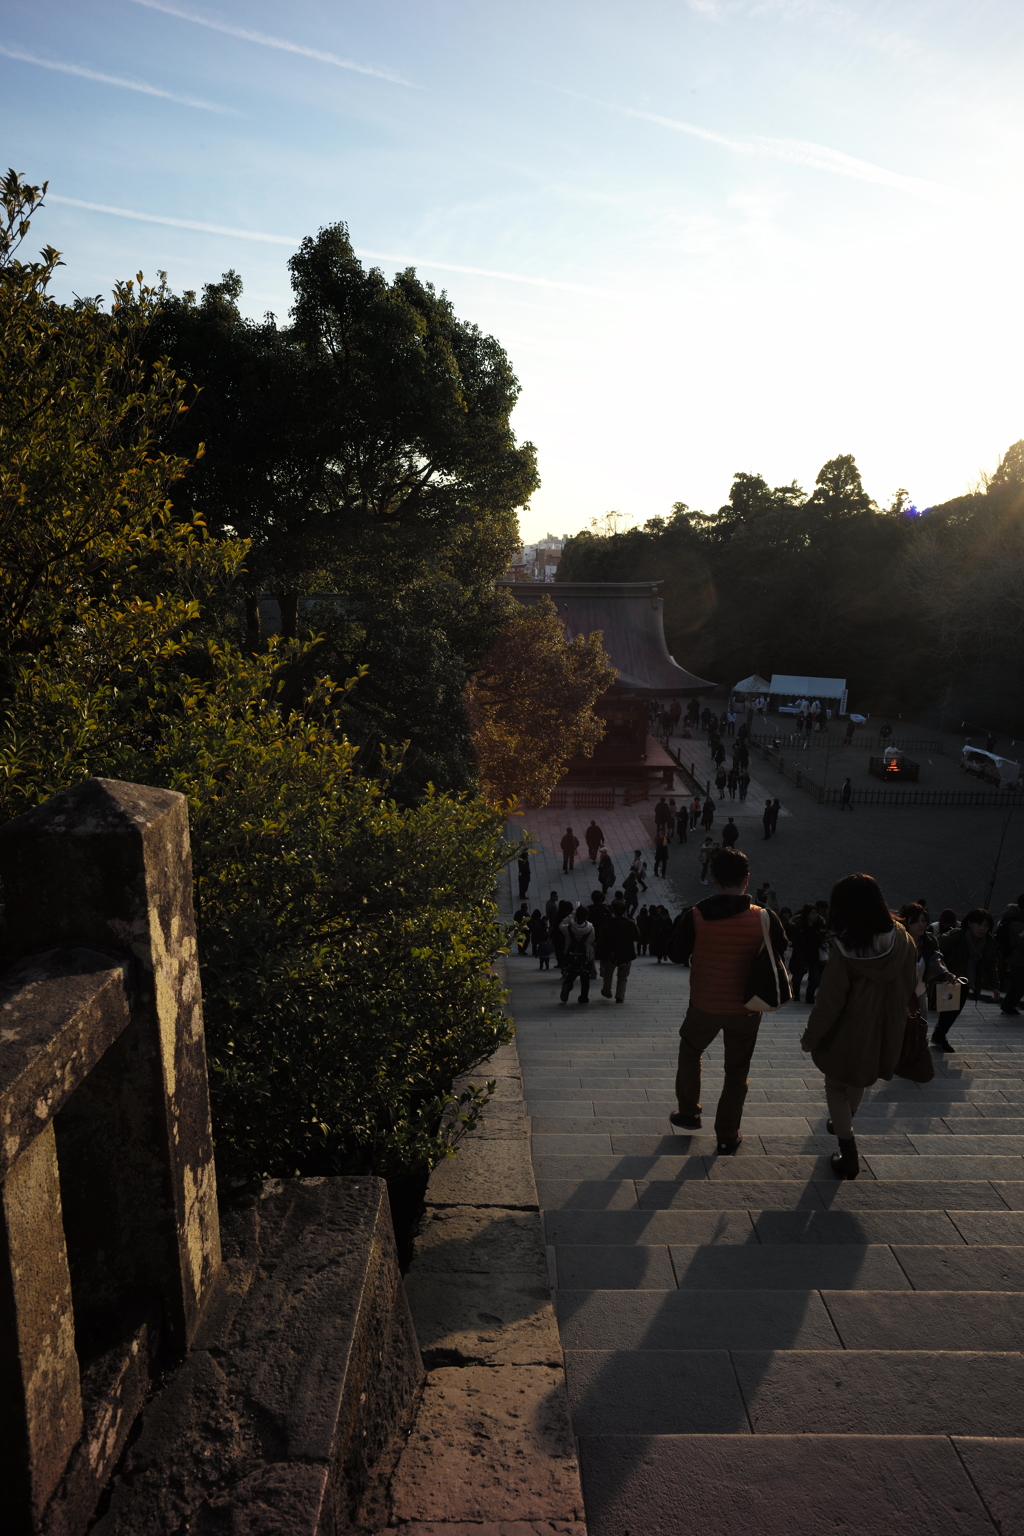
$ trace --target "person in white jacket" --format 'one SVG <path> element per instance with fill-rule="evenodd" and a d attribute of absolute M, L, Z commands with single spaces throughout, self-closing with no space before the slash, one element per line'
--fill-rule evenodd
<path fill-rule="evenodd" d="M 560 994 L 560 1005 L 566 1006 L 575 981 L 579 978 L 580 984 L 579 1005 L 589 1003 L 589 991 L 595 951 L 595 929 L 588 917 L 586 907 L 580 906 L 575 913 L 565 918 L 559 927 L 565 939 L 565 968 Z"/>

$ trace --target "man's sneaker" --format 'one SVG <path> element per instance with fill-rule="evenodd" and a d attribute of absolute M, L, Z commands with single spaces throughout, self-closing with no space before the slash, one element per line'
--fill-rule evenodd
<path fill-rule="evenodd" d="M 601 995 L 606 998 L 611 999 L 612 995 L 612 991 L 601 989 Z"/>
<path fill-rule="evenodd" d="M 691 1130 L 699 1130 L 703 1127 L 700 1115 L 683 1115 L 680 1111 L 670 1112 L 670 1123 L 678 1127 Z"/>
<path fill-rule="evenodd" d="M 743 1139 L 739 1134 L 734 1142 L 728 1143 L 719 1141 L 717 1145 L 717 1151 L 719 1155 L 731 1155 L 735 1154 Z"/>

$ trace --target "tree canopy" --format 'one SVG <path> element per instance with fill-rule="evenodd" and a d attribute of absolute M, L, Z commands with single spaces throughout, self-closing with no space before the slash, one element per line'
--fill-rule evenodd
<path fill-rule="evenodd" d="M 823 465 L 809 496 L 795 483 L 772 488 L 759 473 L 736 473 L 726 503 L 714 514 L 701 513 L 677 501 L 668 516 L 620 533 L 583 532 L 567 543 L 559 569 L 559 580 L 663 580 L 666 633 L 671 653 L 697 673 L 728 685 L 751 672 L 846 676 L 854 702 L 875 711 L 925 707 L 943 698 L 950 709 L 1018 730 L 1024 718 L 1011 677 L 1024 661 L 1024 445 L 1015 443 L 977 491 L 919 514 L 901 489 L 888 507 L 879 507 L 864 488 L 854 457 L 843 454 Z"/>
<path fill-rule="evenodd" d="M 516 510 L 538 486 L 534 445 L 518 443 L 509 421 L 520 387 L 500 343 L 456 316 L 449 300 L 409 269 L 389 280 L 356 258 L 345 225 L 335 224 L 306 239 L 290 263 L 294 302 L 289 325 L 246 319 L 240 312 L 241 278 L 231 271 L 196 295 L 163 293 L 146 342 L 156 368 L 163 357 L 188 384 L 188 411 L 167 425 L 166 449 L 200 460 L 174 493 L 182 517 L 197 508 L 216 537 L 249 541 L 241 585 L 250 650 L 262 645 L 257 595 L 267 589 L 278 596 L 286 639 L 317 628 L 323 636 L 316 667 L 361 679 L 344 700 L 345 724 L 371 772 L 394 747 L 407 747 L 395 792 L 412 801 L 428 784 L 459 790 L 476 781 L 462 694 L 504 621 L 493 583 L 506 568 L 518 541 Z M 343 594 L 345 606 L 302 615 L 301 597 L 323 591 Z"/>
<path fill-rule="evenodd" d="M 10 386 L 0 393 L 0 550 L 6 601 L 0 625 L 0 814 L 10 816 L 90 774 L 132 780 L 180 790 L 188 798 L 215 1135 L 219 1166 L 234 1174 L 407 1173 L 435 1163 L 477 1113 L 477 1095 L 451 1102 L 452 1078 L 492 1053 L 508 1030 L 491 961 L 504 942 L 494 900 L 494 881 L 508 854 L 500 818 L 479 795 L 422 792 L 413 806 L 395 803 L 396 753 L 379 752 L 376 776 L 361 770 L 359 744 L 346 738 L 343 717 L 354 685 L 334 682 L 314 641 L 275 642 L 255 656 L 238 643 L 237 625 L 223 603 L 250 552 L 246 539 L 185 513 L 195 463 L 164 448 L 188 395 L 168 367 L 145 356 L 165 295 L 139 281 L 118 286 L 109 312 L 97 301 L 61 306 L 48 291 L 59 253 L 49 249 L 33 264 L 15 254 L 44 193 L 11 172 L 0 186 L 0 362 Z"/>
<path fill-rule="evenodd" d="M 516 606 L 467 690 L 470 724 L 478 759 L 483 792 L 493 806 L 510 805 L 521 799 L 543 806 L 574 755 L 589 755 L 602 737 L 604 726 L 592 707 L 600 695 L 613 683 L 616 674 L 602 648 L 600 631 L 567 639 L 553 602 L 546 598 L 535 604 Z"/>

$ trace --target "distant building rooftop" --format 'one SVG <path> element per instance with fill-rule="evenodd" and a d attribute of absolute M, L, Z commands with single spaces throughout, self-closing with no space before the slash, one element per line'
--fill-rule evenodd
<path fill-rule="evenodd" d="M 526 605 L 549 597 L 554 603 L 568 638 L 600 631 L 605 650 L 618 674 L 612 691 L 655 696 L 709 692 L 716 686 L 681 667 L 668 652 L 665 638 L 661 582 L 611 583 L 535 583 L 503 578 L 497 583 Z"/>

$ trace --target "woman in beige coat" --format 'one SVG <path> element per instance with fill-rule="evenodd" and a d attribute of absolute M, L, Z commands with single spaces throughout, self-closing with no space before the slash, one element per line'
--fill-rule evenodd
<path fill-rule="evenodd" d="M 825 1092 L 830 1115 L 827 1130 L 838 1137 L 839 1151 L 831 1159 L 838 1177 L 855 1178 L 860 1168 L 852 1121 L 866 1088 L 880 1079 L 891 1080 L 902 1049 L 908 1013 L 917 978 L 917 950 L 912 938 L 890 912 L 873 877 L 856 873 L 839 881 L 832 890 L 829 915 L 832 946 L 800 1045 L 825 1076 Z"/>

